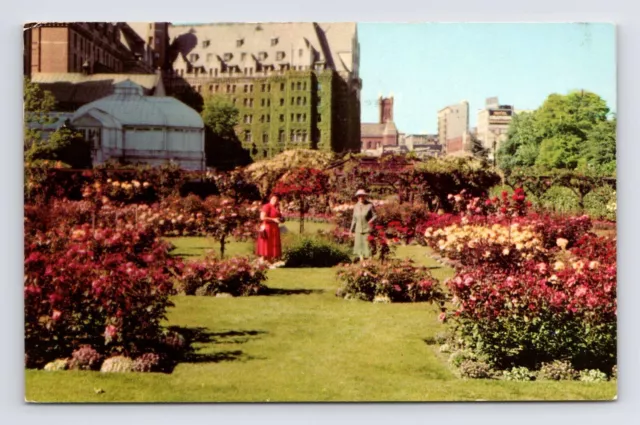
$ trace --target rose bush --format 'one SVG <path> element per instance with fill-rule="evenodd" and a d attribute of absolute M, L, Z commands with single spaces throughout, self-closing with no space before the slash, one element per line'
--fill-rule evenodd
<path fill-rule="evenodd" d="M 447 283 L 453 298 L 454 310 L 447 315 L 454 322 L 457 334 L 471 350 L 486 357 L 492 365 L 501 368 L 520 366 L 535 368 L 541 363 L 556 360 L 568 360 L 577 369 L 594 368 L 610 371 L 616 360 L 616 321 L 617 315 L 615 241 L 602 238 L 584 237 L 578 246 L 564 253 L 563 259 L 551 264 L 526 260 L 519 269 L 508 270 L 480 267 L 465 269 Z M 596 258 L 589 256 L 599 254 Z"/>
<path fill-rule="evenodd" d="M 391 302 L 418 302 L 427 301 L 440 303 L 444 301 L 444 292 L 439 282 L 431 276 L 430 272 L 424 267 L 418 267 L 408 260 L 403 261 L 395 260 L 384 263 L 372 260 L 354 264 L 344 265 L 339 268 L 337 275 L 341 283 L 337 296 L 356 298 L 372 302 L 376 297 L 385 297 Z"/>
<path fill-rule="evenodd" d="M 237 257 L 225 260 L 221 260 L 215 257 L 209 256 L 203 259 L 190 262 L 186 265 L 179 279 L 179 290 L 187 295 L 206 295 L 210 296 L 222 293 L 238 296 L 258 295 L 266 293 L 269 289 L 263 284 L 267 279 L 266 271 L 268 266 L 257 261 L 252 261 L 247 258 Z"/>

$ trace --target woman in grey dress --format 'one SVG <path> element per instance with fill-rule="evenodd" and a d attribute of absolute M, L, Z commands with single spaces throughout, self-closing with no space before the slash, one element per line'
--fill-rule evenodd
<path fill-rule="evenodd" d="M 368 258 L 371 256 L 371 252 L 368 238 L 371 231 L 371 226 L 376 219 L 376 215 L 372 204 L 367 201 L 367 192 L 360 188 L 355 195 L 358 200 L 354 208 L 353 216 L 350 230 L 351 234 L 355 236 L 354 245 L 354 254 L 359 257 L 362 262 L 362 258 Z"/>

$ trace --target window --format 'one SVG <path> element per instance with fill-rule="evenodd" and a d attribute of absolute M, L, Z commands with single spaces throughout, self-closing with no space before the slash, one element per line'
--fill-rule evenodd
<path fill-rule="evenodd" d="M 302 84 L 303 83 L 299 82 L 297 84 L 297 90 L 301 90 L 302 88 Z"/>
<path fill-rule="evenodd" d="M 267 84 L 267 91 L 270 92 L 271 90 L 271 85 L 269 84 Z"/>
<path fill-rule="evenodd" d="M 249 88 L 250 93 L 253 93 L 253 84 L 251 84 L 250 83 Z"/>
<path fill-rule="evenodd" d="M 264 133 L 262 137 L 262 142 L 265 144 L 269 143 L 268 142 L 268 134 Z"/>
<path fill-rule="evenodd" d="M 302 116 L 301 114 L 297 114 L 296 117 L 296 122 L 301 122 L 302 120 Z"/>
<path fill-rule="evenodd" d="M 243 39 L 239 39 L 237 40 L 236 41 L 236 47 L 240 47 L 244 44 L 244 40 Z"/>
<path fill-rule="evenodd" d="M 270 116 L 268 113 L 266 116 L 266 122 L 269 123 L 270 123 Z"/>
<path fill-rule="evenodd" d="M 282 98 L 280 100 L 280 106 L 284 106 L 285 104 L 285 100 L 286 99 Z"/>
<path fill-rule="evenodd" d="M 291 120 L 289 120 L 293 122 L 295 117 L 295 114 L 292 113 L 291 116 Z"/>
<path fill-rule="evenodd" d="M 292 97 L 291 100 L 291 105 L 295 105 L 295 97 Z"/>
<path fill-rule="evenodd" d="M 285 121 L 285 117 L 284 114 L 280 114 L 279 118 L 280 120 L 280 122 L 284 122 Z"/>
<path fill-rule="evenodd" d="M 216 77 L 218 76 L 218 68 L 215 68 L 214 71 L 215 78 Z"/>
<path fill-rule="evenodd" d="M 296 100 L 297 105 L 301 105 L 302 103 L 302 99 L 301 97 L 297 97 Z"/>
<path fill-rule="evenodd" d="M 278 44 L 278 39 L 277 37 L 273 37 L 272 39 L 271 37 L 271 46 L 274 46 Z"/>
<path fill-rule="evenodd" d="M 270 107 L 270 99 L 267 99 L 267 105 L 265 106 Z"/>
<path fill-rule="evenodd" d="M 291 84 L 291 90 L 295 90 L 295 84 L 293 81 Z"/>
<path fill-rule="evenodd" d="M 248 106 L 248 99 L 244 98 L 246 99 L 243 99 L 243 104 L 245 107 Z"/>
<path fill-rule="evenodd" d="M 219 86 L 217 83 L 214 87 L 214 91 L 217 93 L 219 90 Z"/>
<path fill-rule="evenodd" d="M 201 47 L 206 48 L 210 46 L 210 40 L 204 40 Z"/>
<path fill-rule="evenodd" d="M 281 83 L 280 87 L 280 91 L 285 91 L 285 83 Z"/>
<path fill-rule="evenodd" d="M 261 92 L 265 92 L 266 88 L 266 84 L 262 84 L 261 87 Z"/>
<path fill-rule="evenodd" d="M 247 124 L 251 124 L 252 122 L 252 115 L 244 115 L 244 123 Z"/>
<path fill-rule="evenodd" d="M 252 107 L 253 107 L 253 99 L 249 99 L 249 106 Z"/>
<path fill-rule="evenodd" d="M 246 54 L 247 53 L 243 52 L 241 54 L 240 60 L 241 58 L 241 61 L 244 61 L 246 58 Z"/>
<path fill-rule="evenodd" d="M 278 139 L 280 143 L 284 143 L 285 141 L 285 131 L 282 129 L 279 130 Z"/>
<path fill-rule="evenodd" d="M 252 137 L 251 132 L 250 130 L 245 130 L 244 133 L 244 137 L 245 141 L 250 142 L 252 141 Z"/>
<path fill-rule="evenodd" d="M 298 53 L 300 58 L 301 57 L 303 56 L 303 49 L 299 49 Z"/>
<path fill-rule="evenodd" d="M 267 57 L 267 53 L 265 52 L 259 52 L 258 56 L 259 60 L 264 61 Z"/>
<path fill-rule="evenodd" d="M 261 99 L 261 106 L 263 106 L 264 108 L 265 104 L 265 99 Z"/>
<path fill-rule="evenodd" d="M 233 98 L 233 100 L 232 101 L 235 106 L 237 102 L 237 98 Z"/>
<path fill-rule="evenodd" d="M 306 97 L 303 97 L 302 100 L 302 105 L 306 105 Z"/>
<path fill-rule="evenodd" d="M 234 85 L 236 84 L 232 85 L 232 93 L 235 93 L 236 91 L 236 85 Z"/>
<path fill-rule="evenodd" d="M 284 59 L 285 57 L 285 53 L 281 51 L 280 51 L 276 53 L 276 60 L 280 61 Z"/>
<path fill-rule="evenodd" d="M 247 93 L 248 91 L 248 85 L 245 84 L 244 87 L 244 93 Z"/>
<path fill-rule="evenodd" d="M 198 54 L 193 53 L 189 55 L 189 61 L 193 63 L 194 62 L 196 62 L 198 58 Z"/>
<path fill-rule="evenodd" d="M 303 85 L 303 90 L 307 90 L 307 82 L 304 82 Z"/>
<path fill-rule="evenodd" d="M 231 85 L 227 84 L 226 88 L 226 92 L 229 93 L 231 92 Z"/>
<path fill-rule="evenodd" d="M 209 75 L 211 78 L 213 70 L 211 69 L 209 69 Z"/>
<path fill-rule="evenodd" d="M 225 53 L 223 56 L 224 61 L 230 61 L 232 59 L 233 55 L 230 53 Z"/>

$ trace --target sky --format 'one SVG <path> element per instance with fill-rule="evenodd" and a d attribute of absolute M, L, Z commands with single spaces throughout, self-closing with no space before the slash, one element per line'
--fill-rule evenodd
<path fill-rule="evenodd" d="M 583 89 L 601 95 L 612 111 L 616 111 L 616 45 L 615 26 L 610 24 L 454 24 L 434 23 L 430 24 L 362 23 L 357 25 L 360 47 L 360 76 L 363 82 L 361 97 L 362 122 L 376 122 L 378 118 L 378 96 L 394 95 L 394 120 L 399 130 L 405 133 L 437 133 L 437 112 L 448 105 L 467 100 L 469 104 L 471 128 L 476 125 L 477 111 L 483 108 L 487 97 L 498 96 L 500 104 L 512 105 L 517 109 L 537 109 L 550 93 L 566 94 L 572 90 Z"/>

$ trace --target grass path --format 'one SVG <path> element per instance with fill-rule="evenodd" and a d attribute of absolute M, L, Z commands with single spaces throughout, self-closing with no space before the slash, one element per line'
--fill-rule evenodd
<path fill-rule="evenodd" d="M 616 393 L 615 382 L 592 384 L 576 382 L 529 382 L 525 383 L 485 380 L 461 380 L 452 374 L 435 346 L 428 346 L 423 340 L 444 329 L 436 320 L 437 309 L 430 304 L 374 304 L 337 298 L 334 294 L 336 289 L 335 269 L 278 269 L 269 271 L 268 286 L 281 290 L 278 295 L 241 298 L 175 297 L 175 307 L 169 311 L 168 323 L 195 337 L 197 350 L 193 358 L 178 365 L 172 374 L 102 374 L 98 372 L 62 372 L 26 371 L 26 400 L 45 402 L 135 402 L 318 401 L 531 400 L 612 399 Z M 426 257 L 422 247 L 400 247 L 398 256 L 411 257 L 433 269 L 434 276 L 442 279 L 452 273 Z M 199 238 L 174 241 L 181 251 L 197 256 L 207 242 Z M 230 248 L 236 253 L 251 247 L 239 245 Z"/>

